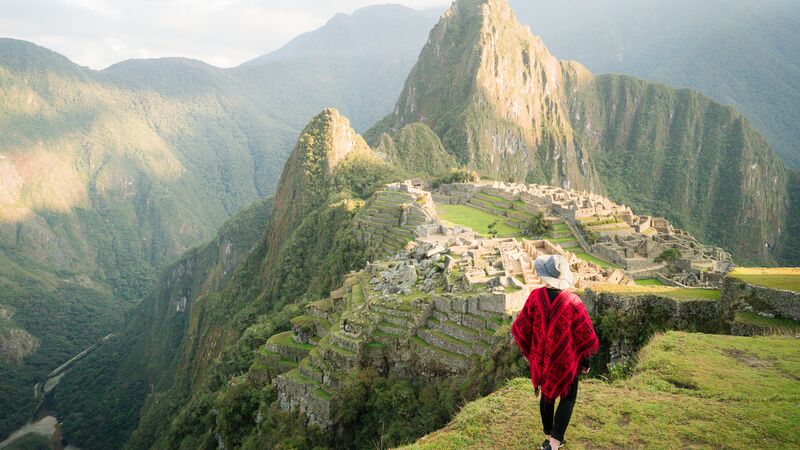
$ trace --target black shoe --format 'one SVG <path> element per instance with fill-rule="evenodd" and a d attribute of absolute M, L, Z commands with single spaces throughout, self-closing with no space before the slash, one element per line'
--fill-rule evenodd
<path fill-rule="evenodd" d="M 540 450 L 551 450 L 552 448 L 550 444 L 549 439 L 545 439 L 541 446 Z M 561 443 L 559 447 L 559 448 L 563 448 L 566 444 L 566 440 L 562 442 Z"/>

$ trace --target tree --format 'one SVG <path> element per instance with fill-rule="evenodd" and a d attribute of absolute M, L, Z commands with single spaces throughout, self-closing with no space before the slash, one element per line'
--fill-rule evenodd
<path fill-rule="evenodd" d="M 546 220 L 543 213 L 539 212 L 530 219 L 524 226 L 522 231 L 526 236 L 533 237 L 540 237 L 542 236 L 552 229 L 552 225 Z"/>
<path fill-rule="evenodd" d="M 491 238 L 496 238 L 498 233 L 498 229 L 497 231 L 496 226 L 498 223 L 496 219 L 495 221 L 494 221 L 488 225 L 488 233 L 490 234 Z"/>
<path fill-rule="evenodd" d="M 668 267 L 672 268 L 677 260 L 679 260 L 682 256 L 681 251 L 675 248 L 670 248 L 665 250 L 653 260 L 656 263 L 665 263 Z"/>

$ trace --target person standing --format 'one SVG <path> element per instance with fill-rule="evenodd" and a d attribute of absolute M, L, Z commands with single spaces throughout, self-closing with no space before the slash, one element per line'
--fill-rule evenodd
<path fill-rule="evenodd" d="M 590 318 L 580 298 L 569 290 L 574 286 L 574 278 L 567 260 L 561 255 L 539 256 L 534 262 L 535 270 L 546 286 L 533 290 L 512 326 L 512 336 L 529 363 L 531 378 L 536 395 L 540 395 L 540 412 L 546 439 L 541 446 L 541 450 L 556 450 L 565 443 L 564 436 L 571 417 L 577 395 L 579 374 L 589 372 L 588 358 L 599 351 L 599 342 Z M 557 409 L 555 405 L 556 399 L 560 399 Z"/>

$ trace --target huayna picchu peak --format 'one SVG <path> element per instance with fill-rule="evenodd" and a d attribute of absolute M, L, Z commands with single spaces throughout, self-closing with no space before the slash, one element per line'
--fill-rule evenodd
<path fill-rule="evenodd" d="M 446 149 L 462 163 L 475 168 L 488 175 L 553 182 L 579 188 L 595 188 L 596 177 L 587 157 L 577 145 L 569 118 L 565 89 L 567 77 L 585 73 L 585 69 L 573 63 L 561 63 L 548 51 L 539 38 L 517 22 L 514 13 L 505 1 L 458 0 L 452 5 L 432 31 L 409 78 L 393 112 L 382 124 L 395 131 L 412 122 L 425 122 L 440 136 Z"/>

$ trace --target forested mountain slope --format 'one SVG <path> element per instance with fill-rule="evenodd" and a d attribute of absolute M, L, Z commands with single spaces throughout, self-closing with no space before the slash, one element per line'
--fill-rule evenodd
<path fill-rule="evenodd" d="M 28 361 L 10 363 L 0 360 L 0 370 L 8 371 L 11 388 L 0 395 L 0 409 L 11 412 L 0 425 L 0 437 L 24 421 L 34 405 L 31 381 L 79 351 L 89 342 L 116 327 L 121 312 L 152 289 L 157 272 L 189 248 L 208 239 L 229 216 L 257 199 L 273 192 L 293 141 L 309 117 L 329 104 L 354 111 L 366 127 L 388 111 L 434 17 L 404 7 L 382 6 L 355 12 L 353 16 L 339 15 L 321 29 L 298 38 L 284 48 L 238 69 L 220 69 L 195 60 L 172 58 L 125 61 L 98 72 L 79 66 L 58 54 L 29 43 L 8 39 L 0 40 L 0 268 L 6 274 L 29 273 L 5 277 L 16 301 L 0 302 L 15 310 L 14 320 L 39 343 L 27 358 L 39 368 L 31 371 Z M 78 326 L 90 320 L 85 338 L 65 339 L 72 333 L 40 326 L 44 322 Z M 53 289 L 53 283 L 37 284 L 40 279 L 82 279 L 88 290 Z M 76 322 L 65 318 L 67 305 L 76 310 L 96 308 Z M 16 306 L 26 294 L 40 300 Z"/>
<path fill-rule="evenodd" d="M 800 166 L 800 132 L 795 125 L 800 119 L 800 5 L 794 0 L 713 0 L 700 2 L 688 0 L 669 1 L 653 0 L 574 0 L 563 2 L 539 0 L 509 0 L 521 22 L 530 26 L 543 39 L 558 58 L 579 61 L 595 73 L 622 73 L 679 87 L 693 88 L 741 111 L 769 142 L 781 158 L 791 167 Z"/>
<path fill-rule="evenodd" d="M 196 420 L 209 420 L 210 408 L 217 401 L 239 401 L 221 396 L 231 376 L 246 370 L 256 356 L 255 352 L 268 336 L 289 326 L 289 319 L 299 314 L 301 303 L 325 295 L 344 273 L 365 264 L 365 244 L 354 238 L 352 218 L 363 204 L 363 199 L 377 186 L 393 179 L 396 169 L 381 160 L 350 127 L 348 121 L 335 110 L 326 110 L 310 122 L 303 132 L 285 167 L 274 201 L 256 206 L 237 216 L 224 228 L 217 240 L 189 254 L 165 272 L 155 292 L 144 300 L 116 342 L 124 342 L 123 347 L 102 349 L 75 369 L 82 374 L 68 378 L 57 394 L 57 405 L 65 411 L 65 436 L 85 448 L 105 448 L 122 445 L 140 422 L 128 445 L 132 448 L 173 448 L 183 443 L 193 448 L 213 436 L 184 426 L 197 426 Z M 235 262 L 228 262 L 231 243 L 235 246 Z M 118 397 L 134 407 L 120 409 Z M 107 417 L 113 417 L 114 428 L 109 431 Z M 108 380 L 98 389 L 94 379 Z M 139 408 L 149 393 L 139 419 Z M 170 424 L 174 417 L 180 417 L 178 424 Z M 90 385 L 95 395 L 86 395 Z M 265 227 L 266 211 L 271 211 Z"/>

